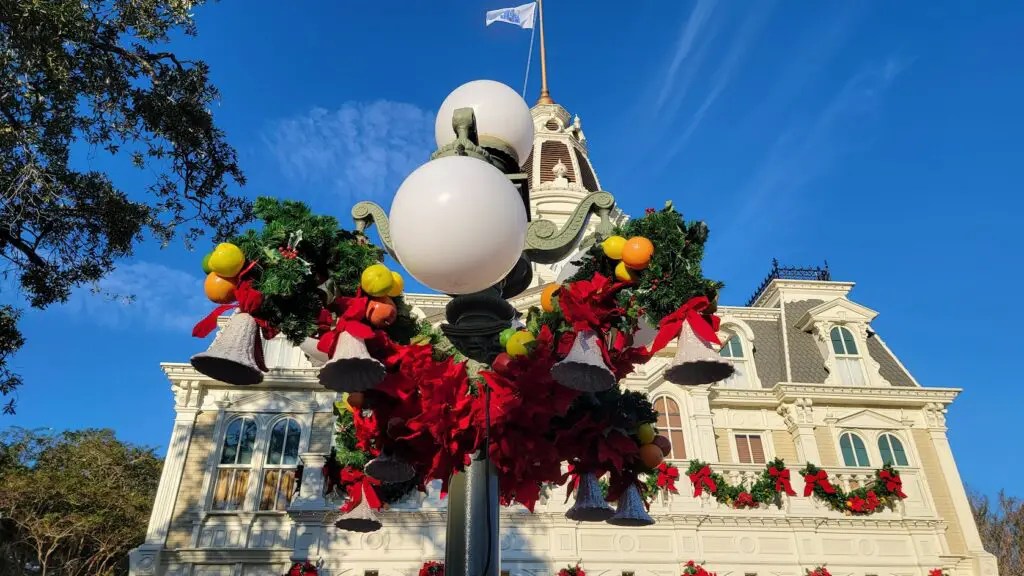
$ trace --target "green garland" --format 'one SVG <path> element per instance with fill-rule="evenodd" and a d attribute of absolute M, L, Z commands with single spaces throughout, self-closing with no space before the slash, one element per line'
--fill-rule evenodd
<path fill-rule="evenodd" d="M 766 464 L 764 469 L 755 481 L 748 487 L 743 483 L 736 485 L 731 484 L 719 473 L 712 471 L 710 476 L 717 486 L 713 494 L 717 501 L 731 507 L 735 506 L 741 494 L 748 493 L 755 505 L 774 505 L 781 508 L 781 497 L 775 486 L 776 480 L 770 475 L 770 469 L 775 467 L 779 472 L 787 469 L 782 459 L 777 458 Z M 686 472 L 688 476 L 696 473 L 709 464 L 699 460 L 691 460 Z"/>
<path fill-rule="evenodd" d="M 868 484 L 847 492 L 839 486 L 833 485 L 834 493 L 830 495 L 820 484 L 815 484 L 813 488 L 813 495 L 828 504 L 831 509 L 848 514 L 867 515 L 884 508 L 895 510 L 897 502 L 902 499 L 896 492 L 889 489 L 885 480 L 881 478 L 882 471 L 899 478 L 899 473 L 887 462 L 882 469 L 875 469 L 875 478 Z M 862 512 L 855 510 L 853 504 L 858 499 L 867 501 L 872 493 L 878 501 L 878 506 L 873 509 Z M 800 472 L 801 475 L 818 474 L 822 469 L 809 462 Z"/>
<path fill-rule="evenodd" d="M 644 217 L 630 220 L 614 229 L 613 234 L 627 238 L 644 236 L 654 244 L 655 250 L 648 268 L 640 272 L 637 284 L 620 292 L 620 303 L 627 311 L 627 317 L 622 329 L 630 331 L 636 327 L 639 318 L 645 316 L 654 326 L 664 317 L 675 311 L 684 303 L 696 296 L 707 296 L 713 303 L 724 284 L 703 277 L 701 265 L 709 230 L 704 222 L 696 221 L 687 223 L 668 201 L 662 210 L 648 210 Z M 595 273 L 614 278 L 614 270 L 617 262 L 606 257 L 600 244 L 594 244 L 574 265 L 580 266 L 566 283 L 592 278 Z"/>
<path fill-rule="evenodd" d="M 336 424 L 334 442 L 331 455 L 333 462 L 329 467 L 335 465 L 339 468 L 350 467 L 362 470 L 370 459 L 370 455 L 358 449 L 352 412 L 346 402 L 342 400 L 334 403 L 334 413 L 336 417 Z M 382 501 L 388 504 L 392 504 L 400 500 L 419 486 L 419 478 L 414 478 L 408 481 L 399 483 L 382 483 L 375 488 Z"/>

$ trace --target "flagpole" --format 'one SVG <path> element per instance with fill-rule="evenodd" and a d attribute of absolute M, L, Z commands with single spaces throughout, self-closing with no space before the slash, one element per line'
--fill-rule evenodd
<path fill-rule="evenodd" d="M 526 71 L 522 93 L 522 96 L 525 100 L 529 77 L 532 59 L 532 55 L 534 43 L 535 36 L 536 26 L 531 26 L 531 35 L 530 46 L 528 54 L 528 60 L 526 66 Z"/>
<path fill-rule="evenodd" d="M 539 19 L 540 31 L 540 50 L 541 72 L 541 80 L 542 84 L 541 91 L 537 104 L 554 104 L 553 100 L 550 96 L 547 83 L 546 54 L 544 20 L 543 0 L 538 0 Z"/>

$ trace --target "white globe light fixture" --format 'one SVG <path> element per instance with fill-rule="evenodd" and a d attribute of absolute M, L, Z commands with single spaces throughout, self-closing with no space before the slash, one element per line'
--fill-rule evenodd
<path fill-rule="evenodd" d="M 534 125 L 532 116 L 528 105 L 518 93 L 507 85 L 491 80 L 477 80 L 465 84 L 455 89 L 443 102 L 437 114 L 435 125 L 435 139 L 439 148 L 456 141 L 456 135 L 452 126 L 453 113 L 459 108 L 473 108 L 478 132 L 482 145 L 486 147 L 490 138 L 503 142 L 515 152 L 517 162 L 521 167 L 532 149 L 534 137 Z"/>
<path fill-rule="evenodd" d="M 486 162 L 467 156 L 447 156 L 430 161 L 411 173 L 397 190 L 389 215 L 393 248 L 399 261 L 412 277 L 430 288 L 446 294 L 467 294 L 487 289 L 504 279 L 520 259 L 525 243 L 527 224 L 526 214 L 519 192 L 504 173 Z"/>

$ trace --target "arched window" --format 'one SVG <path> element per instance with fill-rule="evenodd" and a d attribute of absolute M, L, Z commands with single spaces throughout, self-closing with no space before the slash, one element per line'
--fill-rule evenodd
<path fill-rule="evenodd" d="M 891 464 L 897 466 L 908 466 L 908 459 L 902 443 L 899 438 L 892 434 L 884 433 L 878 437 L 878 446 L 883 464 Z"/>
<path fill-rule="evenodd" d="M 263 472 L 259 509 L 284 511 L 287 507 L 295 488 L 295 474 L 298 463 L 299 442 L 301 434 L 301 428 L 295 420 L 287 418 L 277 422 L 271 430 Z"/>
<path fill-rule="evenodd" d="M 720 351 L 720 356 L 728 358 L 735 368 L 735 372 L 729 377 L 720 383 L 722 386 L 733 388 L 751 388 L 749 373 L 748 358 L 745 352 L 743 343 L 741 339 L 738 335 L 731 335 L 723 344 Z"/>
<path fill-rule="evenodd" d="M 255 422 L 249 418 L 239 418 L 230 422 L 226 430 L 222 446 L 212 507 L 216 510 L 237 510 L 242 508 L 248 488 L 257 429 Z"/>
<path fill-rule="evenodd" d="M 840 439 L 840 446 L 845 466 L 869 467 L 870 464 L 864 442 L 860 437 L 852 433 L 843 433 Z"/>
<path fill-rule="evenodd" d="M 655 409 L 658 413 L 657 426 L 659 433 L 670 440 L 672 448 L 669 458 L 680 460 L 686 458 L 686 454 L 682 418 L 678 403 L 673 399 L 666 396 L 659 396 L 654 403 Z"/>
<path fill-rule="evenodd" d="M 852 333 L 849 329 L 843 326 L 836 326 L 831 329 L 830 336 L 839 378 L 842 384 L 852 386 L 865 386 L 865 376 L 862 364 L 862 360 Z"/>

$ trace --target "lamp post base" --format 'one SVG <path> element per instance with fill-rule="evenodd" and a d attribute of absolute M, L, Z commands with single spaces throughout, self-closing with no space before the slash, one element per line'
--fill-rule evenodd
<path fill-rule="evenodd" d="M 500 576 L 500 529 L 498 479 L 492 463 L 487 460 L 479 460 L 479 453 L 465 472 L 454 475 L 449 486 L 445 568 L 445 576 Z"/>

